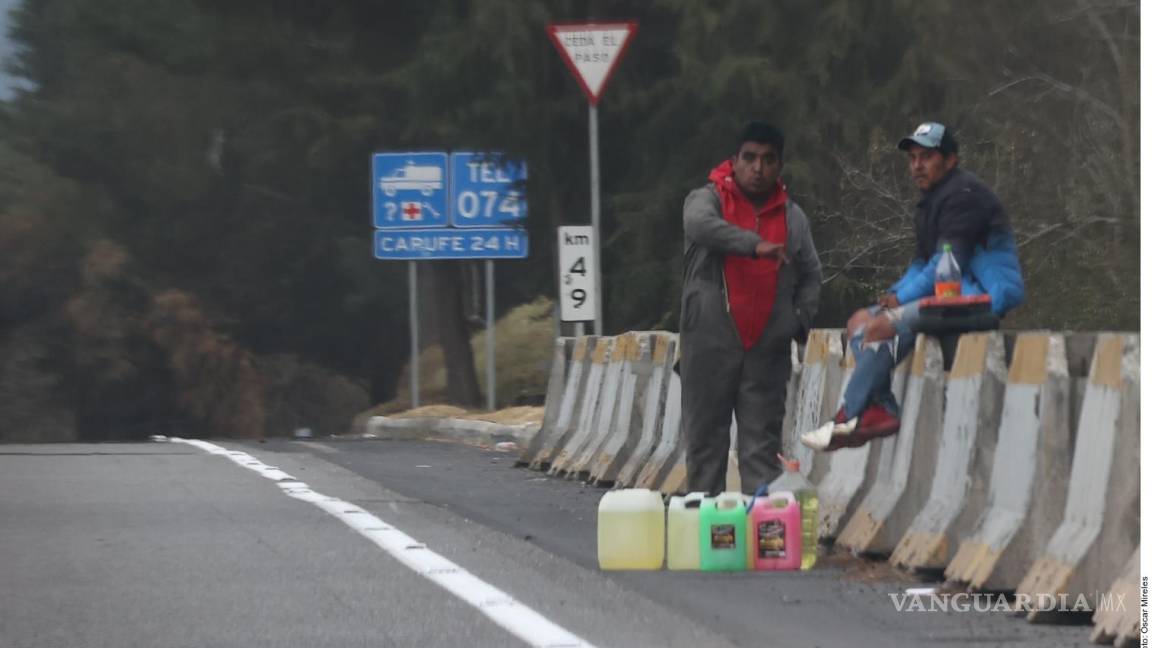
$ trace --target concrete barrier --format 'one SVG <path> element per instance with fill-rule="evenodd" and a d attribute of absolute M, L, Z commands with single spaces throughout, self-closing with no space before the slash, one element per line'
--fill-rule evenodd
<path fill-rule="evenodd" d="M 890 558 L 892 564 L 909 568 L 944 569 L 957 550 L 961 541 L 973 532 L 986 502 L 1007 374 L 1005 366 L 1003 336 L 999 333 L 970 333 L 961 336 L 946 388 L 946 406 L 942 431 L 929 498 Z"/>
<path fill-rule="evenodd" d="M 1092 617 L 1095 625 L 1090 638 L 1094 643 L 1103 644 L 1112 643 L 1117 647 L 1136 643 L 1140 638 L 1140 604 L 1141 598 L 1140 575 L 1140 556 L 1138 547 L 1124 566 L 1107 593 L 1106 599 L 1109 604 L 1107 610 L 1101 604 Z"/>
<path fill-rule="evenodd" d="M 654 374 L 653 352 L 656 336 L 650 333 L 635 333 L 627 354 L 621 380 L 620 391 L 608 435 L 594 452 L 593 459 L 587 466 L 589 481 L 599 484 L 605 482 L 609 484 L 615 481 L 615 476 L 639 443 L 643 426 L 643 417 L 647 410 L 647 393 Z"/>
<path fill-rule="evenodd" d="M 684 447 L 680 446 L 675 454 L 676 459 L 664 480 L 663 479 L 658 489 L 664 495 L 683 494 L 687 492 L 687 478 L 686 459 Z"/>
<path fill-rule="evenodd" d="M 681 379 L 674 371 L 669 377 L 664 413 L 660 428 L 660 441 L 651 458 L 637 476 L 634 487 L 638 488 L 659 489 L 663 484 L 672 468 L 676 465 L 678 457 L 682 455 L 681 422 Z"/>
<path fill-rule="evenodd" d="M 725 491 L 736 492 L 740 492 L 742 483 L 739 472 L 738 445 L 738 426 L 734 413 L 733 419 L 730 425 L 728 459 L 725 476 Z M 686 456 L 685 458 L 685 470 L 686 468 Z"/>
<path fill-rule="evenodd" d="M 601 390 L 601 396 L 597 406 L 596 423 L 589 431 L 581 446 L 575 449 L 571 460 L 565 470 L 565 477 L 582 479 L 587 478 L 598 452 L 614 433 L 613 424 L 621 407 L 631 407 L 631 394 L 625 394 L 624 387 L 629 377 L 628 367 L 630 358 L 641 334 L 628 332 L 615 337 L 614 344 L 609 360 Z"/>
<path fill-rule="evenodd" d="M 549 468 L 553 458 L 574 431 L 578 422 L 581 407 L 587 387 L 591 356 L 597 338 L 590 336 L 583 336 L 575 339 L 560 406 L 555 423 L 541 443 L 538 452 L 529 462 L 530 469 L 543 470 Z"/>
<path fill-rule="evenodd" d="M 947 578 L 977 587 L 998 590 L 1014 587 L 1019 594 L 1075 597 L 1083 595 L 1094 605 L 1100 592 L 1134 587 L 1132 564 L 1122 565 L 1138 545 L 1139 337 L 1131 334 L 1069 335 L 1035 332 L 1018 335 L 1010 371 L 1003 365 L 1004 338 L 998 333 L 967 334 L 960 339 L 951 376 L 945 382 L 940 344 L 932 337 L 918 336 L 915 352 L 894 374 L 894 391 L 903 408 L 900 433 L 864 447 L 828 453 L 830 471 L 817 481 L 821 496 L 820 533 L 857 553 L 892 553 L 891 563 L 912 568 L 945 568 Z M 557 340 L 542 426 L 520 458 L 534 465 L 574 471 L 585 465 L 596 480 L 675 493 L 686 490 L 679 376 L 671 370 L 677 342 L 675 335 L 644 332 L 612 338 Z M 852 358 L 841 358 L 839 330 L 815 330 L 805 350 L 805 362 L 794 367 L 786 409 L 785 444 L 834 413 L 854 367 Z M 1133 620 L 1118 609 L 1098 609 L 1095 640 L 1130 640 Z M 432 426 L 448 433 L 504 434 L 492 423 L 441 421 Z M 728 488 L 739 489 L 738 465 L 730 460 Z M 426 420 L 396 424 L 405 430 L 430 425 Z M 527 427 L 511 431 L 523 443 L 532 435 Z M 1091 371 L 1082 385 L 1077 376 L 1080 365 Z M 809 476 L 819 472 L 818 461 L 809 459 Z"/>
<path fill-rule="evenodd" d="M 1090 375 L 1079 417 L 1068 495 L 1062 522 L 1048 543 L 1042 556 L 1033 563 L 1017 588 L 1017 593 L 1037 597 L 1041 594 L 1095 597 L 1096 593 L 1104 591 L 1138 545 L 1139 531 L 1139 336 L 1109 333 L 1098 336 Z M 1032 609 L 1028 619 L 1039 620 L 1040 612 Z"/>
<path fill-rule="evenodd" d="M 796 406 L 797 395 L 803 366 L 800 360 L 800 347 L 794 339 L 790 344 L 791 372 L 786 394 L 785 409 L 781 432 L 781 442 L 782 452 L 790 448 L 791 437 L 795 434 Z M 799 432 L 801 434 L 807 430 Z"/>
<path fill-rule="evenodd" d="M 943 418 L 943 402 L 944 390 L 941 348 L 936 338 L 919 335 L 910 362 L 902 409 L 900 430 L 897 435 L 884 439 L 878 452 L 875 481 L 837 538 L 837 544 L 859 553 L 888 553 L 892 551 L 928 497 L 928 487 L 935 469 L 935 461 Z"/>
<path fill-rule="evenodd" d="M 858 448 L 844 448 L 832 454 L 828 472 L 817 486 L 819 496 L 818 533 L 821 538 L 835 538 L 841 531 L 849 513 L 855 510 L 876 479 L 877 469 L 883 455 L 891 455 L 896 443 L 896 437 L 887 437 Z M 907 358 L 893 371 L 892 390 L 898 404 L 902 404 L 911 358 Z M 842 406 L 845 391 L 855 369 L 855 357 L 850 351 L 846 351 L 842 363 L 841 387 L 836 409 Z"/>
<path fill-rule="evenodd" d="M 600 399 L 609 361 L 615 345 L 615 337 L 601 337 L 596 340 L 591 356 L 588 378 L 579 407 L 578 415 L 574 422 L 574 428 L 563 445 L 552 459 L 549 474 L 557 475 L 562 474 L 567 470 L 568 464 L 574 460 L 578 449 L 582 447 L 596 428 L 601 412 Z"/>
<path fill-rule="evenodd" d="M 968 583 L 973 587 L 1001 591 L 1014 589 L 1040 554 L 1060 522 L 1059 517 L 1042 515 L 1047 508 L 1035 504 L 1043 502 L 1062 507 L 1067 488 L 1070 459 L 1072 455 L 1070 379 L 1064 336 L 1043 332 L 1018 334 L 1009 371 L 991 476 L 988 502 L 976 532 L 964 541 L 944 572 L 949 580 Z"/>
<path fill-rule="evenodd" d="M 515 465 L 520 466 L 530 465 L 556 427 L 564 396 L 575 339 L 570 337 L 560 337 L 555 340 L 545 398 L 545 409 L 541 426 L 522 451 Z"/>
<path fill-rule="evenodd" d="M 678 339 L 676 335 L 665 333 L 656 333 L 652 355 L 653 370 L 644 395 L 644 408 L 640 436 L 636 446 L 617 474 L 613 475 L 608 470 L 601 474 L 601 480 L 615 479 L 618 486 L 627 487 L 635 483 L 637 476 L 652 458 L 660 442 L 661 424 L 667 404 L 673 364 L 675 360 Z"/>
<path fill-rule="evenodd" d="M 801 472 L 814 483 L 818 482 L 826 472 L 830 458 L 826 453 L 816 453 L 800 443 L 800 437 L 805 433 L 816 428 L 834 416 L 841 382 L 841 363 L 844 353 L 841 329 L 812 329 L 809 334 L 796 392 L 792 428 L 784 430 L 782 447 L 786 456 L 801 460 Z"/>

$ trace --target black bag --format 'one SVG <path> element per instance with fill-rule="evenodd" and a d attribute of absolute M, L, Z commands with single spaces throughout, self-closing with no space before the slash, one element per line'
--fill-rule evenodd
<path fill-rule="evenodd" d="M 1001 319 L 991 311 L 991 299 L 986 295 L 943 297 L 929 297 L 919 301 L 919 321 L 917 327 L 918 332 L 939 336 L 944 335 L 953 335 L 975 331 L 998 330 Z"/>

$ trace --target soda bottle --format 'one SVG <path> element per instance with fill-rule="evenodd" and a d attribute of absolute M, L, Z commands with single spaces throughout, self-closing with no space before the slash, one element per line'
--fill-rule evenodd
<path fill-rule="evenodd" d="M 784 473 L 766 487 L 769 494 L 779 491 L 791 491 L 800 505 L 802 537 L 802 550 L 800 568 L 804 570 L 812 569 L 816 561 L 818 545 L 817 515 L 818 511 L 818 496 L 816 487 L 800 473 L 800 460 L 790 460 L 779 456 Z"/>
<path fill-rule="evenodd" d="M 959 266 L 952 252 L 951 244 L 944 244 L 942 253 L 935 272 L 935 297 L 958 297 L 961 293 L 961 274 Z"/>

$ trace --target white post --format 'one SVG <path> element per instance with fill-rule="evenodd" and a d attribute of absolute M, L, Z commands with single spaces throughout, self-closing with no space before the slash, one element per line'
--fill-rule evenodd
<path fill-rule="evenodd" d="M 596 276 L 595 291 L 595 315 L 593 333 L 598 336 L 602 335 L 602 302 L 602 293 L 600 239 L 600 180 L 598 144 L 598 127 L 597 108 L 595 104 L 589 103 L 589 110 L 590 178 L 591 192 L 591 219 L 593 230 L 593 240 L 592 245 L 595 256 L 594 263 Z"/>
<path fill-rule="evenodd" d="M 486 301 L 486 341 L 487 363 L 487 383 L 488 389 L 487 402 L 489 411 L 494 411 L 496 407 L 496 385 L 494 315 L 495 308 L 494 289 L 494 262 L 488 258 L 485 262 Z"/>
<path fill-rule="evenodd" d="M 420 406 L 419 392 L 419 341 L 417 279 L 417 265 L 415 261 L 409 261 L 409 317 L 411 348 L 410 373 L 411 384 L 410 386 L 411 402 L 412 409 Z"/>

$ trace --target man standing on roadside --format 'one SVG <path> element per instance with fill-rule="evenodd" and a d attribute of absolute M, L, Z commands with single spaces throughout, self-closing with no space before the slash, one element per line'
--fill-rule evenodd
<path fill-rule="evenodd" d="M 680 326 L 683 432 L 685 441 L 689 491 L 720 493 L 725 487 L 732 415 L 736 415 L 738 456 L 742 491 L 749 493 L 780 475 L 779 454 L 787 385 L 791 375 L 791 340 L 805 338 L 818 306 L 822 272 L 806 215 L 790 198 L 779 177 L 783 165 L 784 135 L 778 128 L 762 122 L 748 123 L 738 142 L 736 154 L 710 171 L 708 184 L 689 193 L 683 211 L 685 236 L 684 277 Z"/>

